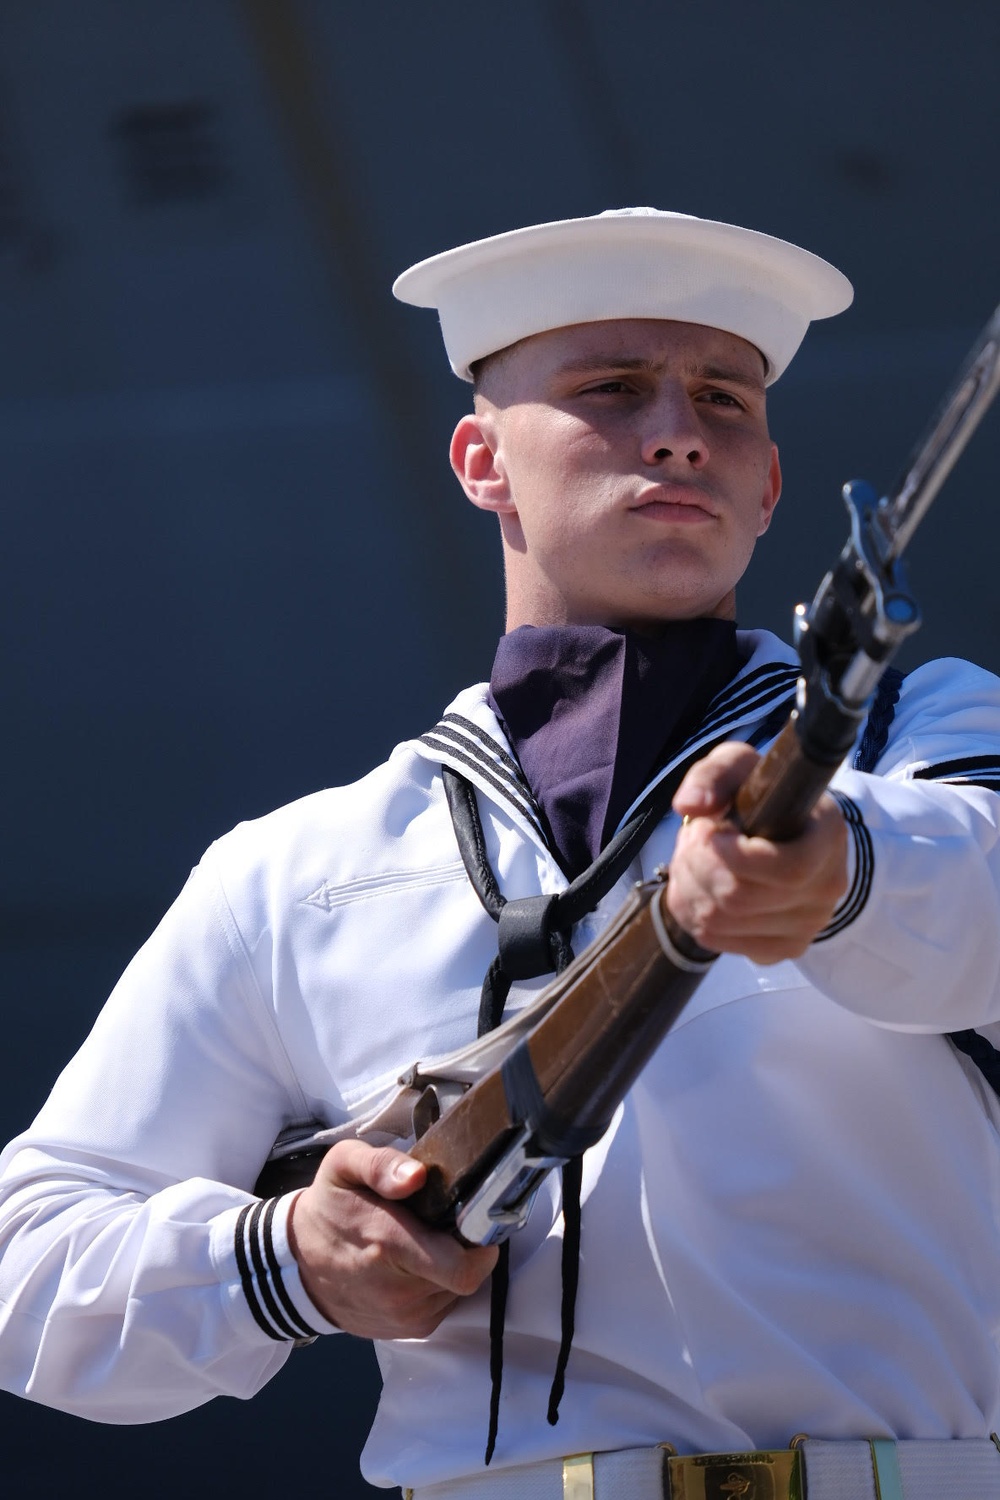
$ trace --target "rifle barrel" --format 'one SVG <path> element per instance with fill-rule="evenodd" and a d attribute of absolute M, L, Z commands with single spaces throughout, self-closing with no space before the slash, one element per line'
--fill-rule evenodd
<path fill-rule="evenodd" d="M 883 528 L 889 542 L 888 559 L 896 559 L 900 556 L 1000 388 L 1000 308 L 999 304 L 985 325 L 928 427 L 912 453 L 903 474 L 889 493 L 880 503 Z"/>

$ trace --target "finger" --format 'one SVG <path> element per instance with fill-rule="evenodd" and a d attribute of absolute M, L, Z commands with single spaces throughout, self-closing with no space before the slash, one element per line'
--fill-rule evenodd
<path fill-rule="evenodd" d="M 332 1186 L 348 1189 L 365 1188 L 381 1198 L 389 1200 L 403 1200 L 423 1185 L 426 1179 L 426 1167 L 405 1153 L 390 1147 L 373 1147 L 360 1140 L 347 1140 L 336 1143 L 323 1157 L 318 1174 Z"/>
<path fill-rule="evenodd" d="M 719 817 L 730 806 L 735 795 L 760 757 L 749 745 L 736 742 L 729 742 L 714 749 L 687 772 L 673 800 L 673 809 L 684 817 Z"/>
<path fill-rule="evenodd" d="M 739 953 L 757 962 L 771 963 L 783 958 L 800 956 L 830 922 L 835 909 L 835 899 L 816 899 L 784 906 L 779 910 L 756 902 L 734 907 L 720 907 L 711 900 L 696 895 L 690 899 L 678 899 L 671 910 L 679 924 L 703 947 L 712 951 Z"/>
<path fill-rule="evenodd" d="M 434 1259 L 424 1272 L 425 1279 L 458 1298 L 471 1296 L 478 1291 L 494 1270 L 499 1254 L 498 1246 L 466 1246 L 450 1235 L 430 1230 L 436 1243 Z"/>
<path fill-rule="evenodd" d="M 759 924 L 766 930 L 779 930 L 783 923 L 794 924 L 816 918 L 820 927 L 826 923 L 844 894 L 847 880 L 842 868 L 825 860 L 819 866 L 806 870 L 799 861 L 748 858 L 742 850 L 730 859 L 712 849 L 698 850 L 671 869 L 667 895 L 671 913 L 694 936 L 699 935 L 690 924 L 711 921 L 716 932 L 724 925 L 727 931 L 748 931 Z"/>
<path fill-rule="evenodd" d="M 460 1300 L 449 1293 L 433 1292 L 418 1300 L 411 1300 L 397 1305 L 390 1296 L 382 1296 L 375 1304 L 351 1308 L 344 1321 L 337 1323 L 343 1330 L 364 1338 L 380 1340 L 407 1338 L 424 1338 L 431 1335 Z"/>
<path fill-rule="evenodd" d="M 421 1302 L 401 1310 L 396 1319 L 386 1319 L 384 1312 L 380 1309 L 373 1319 L 373 1332 L 366 1331 L 363 1336 L 375 1338 L 426 1338 L 432 1335 L 461 1299 L 447 1292 L 439 1292 L 429 1295 Z"/>
<path fill-rule="evenodd" d="M 842 813 L 835 799 L 824 796 L 810 814 L 800 834 L 782 844 L 744 834 L 727 822 L 715 823 L 708 819 L 696 819 L 688 824 L 678 841 L 677 874 L 682 863 L 708 886 L 713 870 L 720 875 L 726 870 L 738 882 L 753 885 L 784 887 L 794 901 L 795 888 L 801 881 L 822 883 L 832 880 L 846 886 L 847 831 Z"/>
<path fill-rule="evenodd" d="M 398 1270 L 457 1296 L 467 1296 L 475 1292 L 493 1270 L 498 1253 L 495 1247 L 469 1247 L 445 1231 L 429 1227 L 402 1207 L 398 1209 L 386 1207 L 381 1231 L 386 1257 Z M 426 1181 L 426 1167 L 406 1154 L 389 1147 L 374 1148 L 358 1140 L 338 1142 L 323 1160 L 328 1185 L 348 1192 L 366 1190 L 383 1201 L 404 1200 Z"/>
<path fill-rule="evenodd" d="M 346 1331 L 368 1337 L 411 1337 L 431 1331 L 458 1299 L 476 1293 L 491 1272 L 498 1256 L 495 1248 L 464 1249 L 450 1234 L 428 1228 L 403 1206 L 383 1201 L 366 1189 L 315 1183 L 296 1196 L 289 1220 L 289 1239 L 307 1294 L 330 1321 Z"/>

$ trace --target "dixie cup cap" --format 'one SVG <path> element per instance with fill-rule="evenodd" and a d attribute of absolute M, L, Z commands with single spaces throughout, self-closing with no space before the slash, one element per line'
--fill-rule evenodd
<path fill-rule="evenodd" d="M 534 225 L 466 244 L 417 263 L 397 277 L 392 291 L 402 302 L 438 310 L 447 356 L 456 375 L 470 381 L 474 363 L 531 335 L 569 325 L 613 319 L 665 319 L 705 325 L 738 335 L 759 349 L 766 363 L 766 384 L 777 381 L 796 352 L 811 321 L 835 315 L 848 307 L 854 294 L 849 280 L 827 261 L 791 243 L 746 228 L 653 208 L 622 208 L 587 217 Z"/>

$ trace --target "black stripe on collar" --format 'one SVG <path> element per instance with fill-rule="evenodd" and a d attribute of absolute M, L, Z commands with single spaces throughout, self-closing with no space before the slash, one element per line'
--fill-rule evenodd
<path fill-rule="evenodd" d="M 433 728 L 419 737 L 419 741 L 445 760 L 478 773 L 497 794 L 525 818 L 544 844 L 548 845 L 540 812 L 519 764 L 489 732 L 462 715 L 447 712 Z M 674 763 L 681 760 L 703 741 L 716 735 L 720 729 L 758 711 L 772 713 L 793 694 L 799 673 L 793 665 L 770 662 L 737 679 L 712 701 L 705 719 L 695 735 L 691 736 L 674 759 Z M 661 778 L 661 774 L 630 811 L 639 811 Z"/>
<path fill-rule="evenodd" d="M 749 735 L 749 743 L 756 745 L 780 731 L 790 709 L 798 676 L 795 668 L 771 666 L 751 674 L 756 681 L 752 691 L 736 693 L 731 688 L 714 700 L 705 719 L 696 734 L 691 736 L 625 815 L 627 819 L 642 811 L 660 783 L 673 767 L 688 759 L 692 762 L 701 757 L 696 753 L 701 745 L 706 755 L 711 747 L 709 741 L 717 743 L 726 736 L 726 725 L 737 728 L 737 721 L 752 713 L 756 715 L 758 733 Z M 746 688 L 747 678 L 737 685 Z"/>
<path fill-rule="evenodd" d="M 709 731 L 718 723 L 741 716 L 779 693 L 785 694 L 794 689 L 799 677 L 798 667 L 769 664 L 731 683 L 710 705 L 699 734 Z"/>
<path fill-rule="evenodd" d="M 537 807 L 522 777 L 514 777 L 499 763 L 485 754 L 475 741 L 458 734 L 443 722 L 434 729 L 420 736 L 420 742 L 430 748 L 447 763 L 474 771 L 505 801 L 526 819 L 543 843 L 547 843 Z"/>

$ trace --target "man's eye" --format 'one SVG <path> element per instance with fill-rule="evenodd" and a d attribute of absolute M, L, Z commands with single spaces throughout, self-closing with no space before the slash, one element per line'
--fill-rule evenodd
<path fill-rule="evenodd" d="M 590 386 L 586 388 L 585 394 L 620 394 L 626 392 L 629 388 L 624 380 L 609 379 Z"/>
<path fill-rule="evenodd" d="M 707 393 L 708 400 L 713 404 L 732 407 L 739 409 L 741 408 L 741 402 L 729 392 L 721 391 L 712 391 Z"/>

